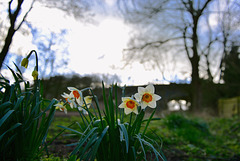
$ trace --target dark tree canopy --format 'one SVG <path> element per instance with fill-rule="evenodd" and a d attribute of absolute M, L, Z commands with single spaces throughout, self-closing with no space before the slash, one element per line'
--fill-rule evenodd
<path fill-rule="evenodd" d="M 67 0 L 69 1 L 63 0 L 36 0 L 38 1 L 46 6 L 46 7 L 51 8 L 55 8 L 59 9 L 63 11 L 68 15 L 70 16 L 74 16 L 77 19 L 81 21 L 91 21 L 94 15 L 95 15 L 93 11 L 92 12 L 92 8 L 97 2 L 97 0 Z"/>
<path fill-rule="evenodd" d="M 231 92 L 231 96 L 235 96 L 239 94 L 240 94 L 240 57 L 239 46 L 232 46 L 232 48 L 229 54 L 226 56 L 224 66 L 225 68 L 223 78 L 225 83 L 229 88 Z"/>

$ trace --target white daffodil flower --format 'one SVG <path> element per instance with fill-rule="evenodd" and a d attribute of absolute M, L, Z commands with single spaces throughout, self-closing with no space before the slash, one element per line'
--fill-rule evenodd
<path fill-rule="evenodd" d="M 133 113 L 138 114 L 138 110 L 137 108 L 139 105 L 139 103 L 134 99 L 130 97 L 122 97 L 122 101 L 123 101 L 119 106 L 119 108 L 124 108 L 124 111 L 126 115 L 132 113 L 130 112 L 135 112 Z"/>
<path fill-rule="evenodd" d="M 77 106 L 75 102 L 74 101 L 74 97 L 73 97 L 66 93 L 64 93 L 60 96 L 62 96 L 70 106 L 72 108 L 76 108 Z"/>
<path fill-rule="evenodd" d="M 65 114 L 67 114 L 67 109 L 65 105 L 64 106 L 64 102 L 59 102 L 53 106 L 57 107 L 55 108 L 58 109 L 61 111 L 64 111 Z"/>
<path fill-rule="evenodd" d="M 74 87 L 67 87 L 69 91 L 70 90 L 71 91 L 70 96 L 75 98 L 77 103 L 78 103 L 79 106 L 82 106 L 83 104 L 83 96 L 81 91 Z"/>
<path fill-rule="evenodd" d="M 156 101 L 160 100 L 161 98 L 162 97 L 156 94 L 154 94 L 155 90 L 154 86 L 151 84 L 149 85 L 145 88 L 141 87 L 138 87 L 138 93 L 137 93 L 133 96 L 137 99 L 136 100 L 140 102 L 142 110 L 143 109 L 144 109 L 148 106 L 152 108 L 156 108 Z"/>

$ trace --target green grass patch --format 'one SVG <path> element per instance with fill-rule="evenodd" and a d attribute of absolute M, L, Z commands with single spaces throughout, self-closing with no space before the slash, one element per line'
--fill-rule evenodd
<path fill-rule="evenodd" d="M 240 118 L 213 118 L 206 120 L 200 119 L 200 118 L 184 116 L 180 114 L 171 114 L 158 121 L 153 121 L 150 125 L 147 134 L 153 138 L 155 136 L 156 141 L 158 140 L 163 142 L 163 146 L 164 154 L 168 157 L 172 157 L 177 159 L 182 158 L 182 160 L 232 160 L 238 160 L 240 157 Z"/>
<path fill-rule="evenodd" d="M 180 115 L 181 114 L 171 114 L 160 120 L 152 121 L 149 126 L 149 128 L 146 133 L 148 137 L 152 138 L 162 146 L 164 153 L 168 159 L 174 160 L 174 158 L 179 158 L 182 160 L 190 161 L 205 160 L 215 161 L 220 160 L 238 160 L 240 157 L 240 119 L 236 117 L 237 118 L 211 118 L 203 120 L 199 118 Z M 81 122 L 80 117 L 76 116 L 70 117 L 55 117 L 49 131 L 48 139 L 52 138 L 58 134 L 62 129 L 56 125 L 67 126 L 74 122 Z M 60 135 L 59 139 L 66 139 L 67 136 Z M 144 131 L 144 128 L 140 129 Z"/>

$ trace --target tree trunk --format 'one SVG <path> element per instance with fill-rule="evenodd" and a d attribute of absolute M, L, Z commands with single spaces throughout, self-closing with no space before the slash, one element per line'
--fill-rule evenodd
<path fill-rule="evenodd" d="M 2 65 L 7 54 L 9 50 L 9 48 L 11 44 L 13 36 L 14 35 L 16 30 L 15 31 L 14 26 L 11 25 L 8 31 L 7 38 L 6 36 L 5 43 L 2 50 L 0 54 L 0 70 L 2 67 Z"/>
<path fill-rule="evenodd" d="M 198 52 L 198 38 L 197 31 L 199 16 L 196 16 L 193 11 L 192 13 L 193 25 L 192 31 L 193 29 L 192 40 L 192 49 L 193 55 L 190 61 L 191 61 L 192 69 L 192 80 L 191 84 L 192 88 L 192 110 L 195 112 L 199 110 L 200 106 L 200 86 L 199 69 L 199 64 L 200 58 Z"/>
<path fill-rule="evenodd" d="M 192 93 L 192 111 L 196 112 L 197 111 L 200 109 L 200 102 L 201 94 L 200 96 L 201 85 L 199 75 L 199 68 L 198 70 L 199 62 L 199 57 L 198 55 L 194 57 L 193 57 L 191 62 L 192 64 L 192 79 L 191 83 Z"/>
<path fill-rule="evenodd" d="M 1 70 L 3 63 L 8 52 L 11 44 L 12 42 L 13 37 L 15 33 L 20 27 L 22 24 L 28 13 L 31 10 L 32 6 L 29 10 L 25 15 L 23 19 L 20 23 L 18 27 L 15 30 L 15 23 L 20 12 L 21 8 L 22 5 L 24 0 L 18 0 L 17 8 L 16 8 L 13 13 L 11 7 L 13 1 L 10 1 L 9 3 L 8 14 L 10 22 L 10 26 L 8 30 L 8 33 L 5 40 L 5 43 L 0 54 L 0 70 Z"/>

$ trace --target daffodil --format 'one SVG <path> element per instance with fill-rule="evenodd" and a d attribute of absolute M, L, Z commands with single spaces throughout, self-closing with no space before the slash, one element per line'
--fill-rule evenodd
<path fill-rule="evenodd" d="M 87 108 L 90 108 L 92 102 L 92 98 L 94 97 L 91 96 L 88 96 L 84 97 L 84 100 L 87 106 Z M 84 103 L 83 107 L 86 107 Z"/>
<path fill-rule="evenodd" d="M 28 67 L 28 62 L 30 61 L 26 58 L 24 58 L 21 63 L 21 67 L 22 66 L 26 68 Z"/>
<path fill-rule="evenodd" d="M 35 81 L 37 79 L 38 73 L 35 69 L 32 73 L 32 75 Z"/>
<path fill-rule="evenodd" d="M 137 108 L 139 105 L 139 103 L 134 99 L 130 97 L 122 97 L 122 102 L 119 106 L 119 108 L 124 108 L 125 115 L 126 114 L 131 114 L 129 113 L 134 112 L 136 114 L 138 114 L 138 108 Z"/>
<path fill-rule="evenodd" d="M 78 103 L 78 105 L 82 106 L 83 105 L 83 101 L 82 92 L 76 88 L 72 87 L 67 87 L 69 91 L 70 90 L 71 91 L 70 96 L 75 98 L 77 103 Z"/>
<path fill-rule="evenodd" d="M 148 106 L 152 108 L 156 108 L 156 101 L 160 100 L 162 98 L 158 95 L 153 93 L 155 92 L 155 90 L 153 85 L 152 84 L 148 85 L 146 88 L 140 87 L 138 87 L 138 93 L 137 93 L 133 96 L 137 99 L 136 100 L 140 102 L 142 110 L 143 109 L 144 109 Z"/>
<path fill-rule="evenodd" d="M 56 108 L 57 109 L 61 110 L 59 111 L 64 111 L 65 114 L 67 114 L 67 109 L 65 105 L 64 106 L 64 102 L 60 102 L 54 105 Z"/>
<path fill-rule="evenodd" d="M 74 101 L 74 97 L 72 97 L 68 94 L 67 93 L 63 93 L 61 96 L 63 97 L 70 106 L 72 108 L 76 108 L 77 106 L 75 102 Z"/>

